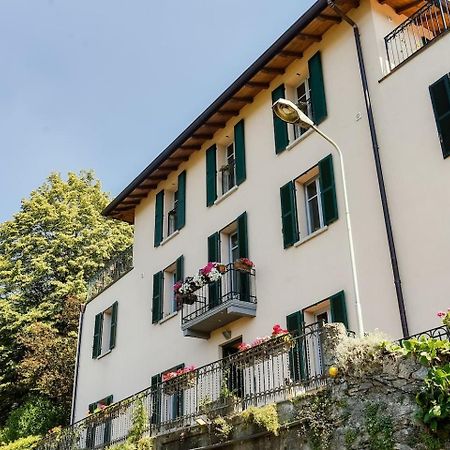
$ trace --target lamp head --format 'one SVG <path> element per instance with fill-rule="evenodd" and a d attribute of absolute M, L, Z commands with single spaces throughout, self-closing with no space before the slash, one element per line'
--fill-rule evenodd
<path fill-rule="evenodd" d="M 298 123 L 304 128 L 308 129 L 314 125 L 313 121 L 297 107 L 293 102 L 286 99 L 280 98 L 271 106 L 275 115 L 285 122 L 293 124 Z"/>

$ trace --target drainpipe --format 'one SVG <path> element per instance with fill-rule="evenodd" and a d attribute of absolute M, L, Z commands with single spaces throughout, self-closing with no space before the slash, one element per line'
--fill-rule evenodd
<path fill-rule="evenodd" d="M 70 422 L 70 425 L 73 425 L 75 417 L 75 405 L 77 393 L 78 378 L 80 359 L 80 351 L 82 334 L 84 314 L 86 306 L 84 303 L 80 307 L 79 323 L 78 328 L 77 349 L 75 365 L 75 370 L 73 387 L 72 402 Z"/>
<path fill-rule="evenodd" d="M 333 0 L 328 0 L 329 6 L 346 22 L 352 27 L 354 34 L 360 73 L 370 132 L 374 159 L 378 183 L 382 206 L 391 262 L 392 269 L 398 305 L 403 335 L 403 337 L 409 337 L 408 325 L 399 269 L 388 203 L 381 162 L 377 135 L 371 101 L 362 49 L 359 29 L 356 23 L 351 19 L 335 4 Z"/>

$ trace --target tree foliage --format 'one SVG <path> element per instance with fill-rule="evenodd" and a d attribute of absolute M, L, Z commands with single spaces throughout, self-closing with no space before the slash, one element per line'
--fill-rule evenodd
<path fill-rule="evenodd" d="M 31 193 L 29 198 L 22 201 L 21 210 L 10 220 L 0 225 L 0 424 L 4 423 L 12 408 L 24 403 L 30 393 L 44 396 L 68 409 L 70 402 L 76 346 L 76 334 L 80 304 L 85 300 L 88 280 L 113 256 L 132 244 L 132 229 L 129 225 L 102 217 L 101 212 L 110 200 L 91 171 L 77 174 L 70 172 L 65 180 L 58 174 L 51 174 L 43 185 Z"/>

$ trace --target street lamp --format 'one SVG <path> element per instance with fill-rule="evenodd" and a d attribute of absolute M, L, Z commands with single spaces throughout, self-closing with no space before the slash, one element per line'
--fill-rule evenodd
<path fill-rule="evenodd" d="M 339 156 L 340 165 L 342 177 L 344 197 L 346 223 L 347 227 L 348 239 L 351 262 L 355 300 L 355 306 L 357 318 L 359 335 L 363 337 L 364 330 L 361 306 L 360 300 L 358 279 L 357 275 L 355 257 L 353 238 L 348 200 L 347 185 L 344 166 L 343 155 L 338 145 L 329 137 L 318 128 L 309 117 L 305 114 L 291 101 L 281 98 L 276 101 L 272 106 L 273 112 L 282 120 L 288 123 L 294 124 L 298 124 L 307 129 L 312 129 L 330 143 L 336 150 Z"/>

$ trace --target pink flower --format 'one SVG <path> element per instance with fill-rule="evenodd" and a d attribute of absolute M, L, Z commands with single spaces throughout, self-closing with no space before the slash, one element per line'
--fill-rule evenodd
<path fill-rule="evenodd" d="M 238 350 L 240 351 L 244 351 L 249 349 L 252 347 L 248 344 L 243 342 L 238 345 Z"/>
<path fill-rule="evenodd" d="M 200 273 L 205 276 L 208 275 L 215 267 L 216 269 L 217 263 L 213 262 L 209 262 L 208 264 L 201 269 L 200 268 Z"/>
<path fill-rule="evenodd" d="M 273 325 L 272 336 L 274 336 L 286 334 L 288 333 L 288 330 L 281 328 L 282 327 L 278 324 Z"/>
<path fill-rule="evenodd" d="M 173 288 L 174 292 L 178 292 L 178 291 L 181 287 L 183 283 L 180 281 L 178 281 L 178 282 L 174 284 Z"/>
<path fill-rule="evenodd" d="M 239 259 L 241 260 L 240 261 L 244 264 L 250 267 L 254 267 L 254 263 L 249 259 L 244 257 Z"/>
<path fill-rule="evenodd" d="M 437 313 L 437 317 L 441 318 L 446 316 L 446 313 L 442 311 L 440 311 Z"/>

